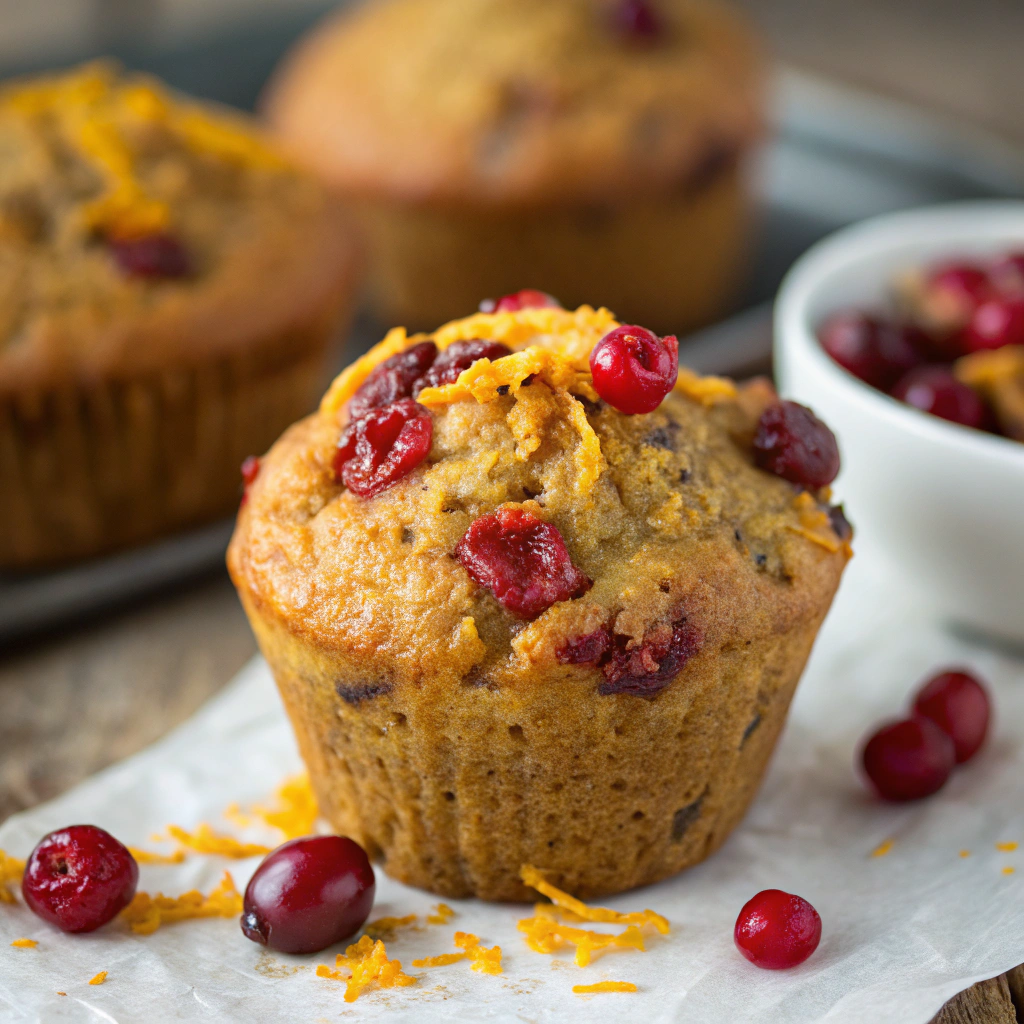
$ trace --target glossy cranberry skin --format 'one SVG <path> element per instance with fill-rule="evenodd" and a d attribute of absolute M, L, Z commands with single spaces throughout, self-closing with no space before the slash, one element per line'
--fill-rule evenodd
<path fill-rule="evenodd" d="M 935 723 L 925 718 L 913 717 L 882 726 L 870 738 L 862 751 L 862 763 L 865 772 L 879 796 L 887 800 L 897 802 L 921 799 L 938 791 L 946 783 L 955 764 L 955 750 L 953 742 Z"/>
<path fill-rule="evenodd" d="M 475 520 L 460 540 L 455 550 L 455 556 L 475 583 L 490 590 L 501 606 L 520 618 L 533 619 L 555 603 L 579 596 L 591 587 L 590 579 L 573 565 L 562 536 L 556 527 L 543 521 L 531 513 L 517 508 L 500 508 Z"/>
<path fill-rule="evenodd" d="M 37 845 L 28 860 L 22 882 L 22 893 L 26 904 L 35 914 L 66 932 L 80 933 L 93 931 L 111 920 L 130 903 L 135 893 L 138 880 L 138 865 L 127 848 L 103 829 L 90 825 L 75 825 L 49 833 Z"/>
<path fill-rule="evenodd" d="M 249 939 L 282 953 L 299 954 L 318 952 L 353 935 L 365 922 L 374 903 L 375 877 L 365 850 L 350 838 L 333 835 L 294 839 L 280 846 L 265 858 L 251 878 L 244 895 L 241 929 Z"/>
<path fill-rule="evenodd" d="M 363 418 L 371 411 L 413 396 L 415 382 L 425 374 L 437 357 L 436 345 L 429 341 L 414 345 L 389 358 L 375 368 L 351 398 L 348 407 L 350 420 L 354 421 Z"/>
<path fill-rule="evenodd" d="M 481 302 L 479 308 L 481 312 L 488 313 L 516 312 L 529 308 L 561 308 L 561 303 L 551 295 L 535 289 L 524 289 L 517 292 L 503 296 L 496 300 L 492 299 L 486 299 Z"/>
<path fill-rule="evenodd" d="M 439 387 L 456 381 L 461 373 L 479 359 L 495 360 L 511 354 L 512 350 L 503 343 L 474 339 L 454 342 L 441 352 L 426 373 L 414 383 L 412 392 L 414 396 L 427 387 Z"/>
<path fill-rule="evenodd" d="M 814 489 L 826 486 L 834 480 L 840 470 L 840 455 L 834 434 L 810 409 L 790 401 L 780 401 L 768 407 L 759 419 L 753 441 L 755 460 L 758 466 L 799 486 Z"/>
<path fill-rule="evenodd" d="M 1009 345 L 1024 345 L 1024 297 L 1000 297 L 988 300 L 979 305 L 971 317 L 963 333 L 962 346 L 968 352 L 996 349 Z"/>
<path fill-rule="evenodd" d="M 794 967 L 806 961 L 819 945 L 822 927 L 820 917 L 814 907 L 802 897 L 776 889 L 768 889 L 757 894 L 744 905 L 737 919 L 734 930 L 735 944 L 744 957 L 760 968 L 778 970 Z"/>
<path fill-rule="evenodd" d="M 1005 294 L 1012 293 L 1024 293 L 1024 252 L 1011 252 L 996 261 L 990 269 L 989 274 L 992 285 L 999 291 Z"/>
<path fill-rule="evenodd" d="M 819 341 L 832 359 L 855 376 L 876 388 L 887 391 L 909 370 L 921 364 L 924 360 L 917 342 L 920 331 L 857 312 L 839 312 L 828 318 L 819 329 Z"/>
<path fill-rule="evenodd" d="M 590 360 L 594 388 L 602 398 L 621 412 L 631 415 L 647 413 L 655 410 L 674 387 L 678 376 L 678 343 L 675 336 L 659 337 L 645 328 L 629 325 L 623 325 L 607 333 L 592 350 Z"/>
<path fill-rule="evenodd" d="M 924 366 L 911 371 L 901 379 L 892 391 L 893 397 L 925 412 L 964 426 L 980 429 L 984 427 L 988 419 L 988 410 L 983 400 L 974 390 L 956 379 L 948 369 L 938 366 Z"/>
<path fill-rule="evenodd" d="M 352 492 L 365 499 L 372 498 L 396 483 L 415 469 L 429 454 L 432 441 L 432 420 L 426 409 L 411 399 L 404 399 L 382 408 L 372 410 L 361 419 L 349 424 L 341 436 L 334 461 L 334 473 Z"/>
<path fill-rule="evenodd" d="M 663 28 L 661 22 L 649 0 L 614 0 L 610 15 L 610 21 L 613 31 L 627 41 L 636 42 L 653 42 L 662 35 Z"/>
<path fill-rule="evenodd" d="M 107 244 L 121 272 L 127 276 L 143 278 L 158 278 L 173 279 L 185 277 L 191 272 L 191 263 L 188 253 L 180 241 L 168 234 L 161 233 L 130 239 L 110 239 Z"/>
<path fill-rule="evenodd" d="M 962 670 L 953 670 L 939 674 L 926 683 L 917 694 L 913 707 L 914 714 L 929 720 L 941 729 L 953 741 L 956 763 L 961 764 L 971 759 L 983 745 L 987 735 L 991 716 L 991 703 L 987 690 L 975 676 Z"/>

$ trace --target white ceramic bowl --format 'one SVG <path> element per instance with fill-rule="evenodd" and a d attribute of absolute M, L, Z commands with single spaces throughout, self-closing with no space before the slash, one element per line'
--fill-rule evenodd
<path fill-rule="evenodd" d="M 831 426 L 839 439 L 843 468 L 834 488 L 856 529 L 854 549 L 870 559 L 880 555 L 925 602 L 951 621 L 1009 642 L 1024 643 L 1024 444 L 952 424 L 909 407 L 864 384 L 831 360 L 814 334 L 824 317 L 839 308 L 881 307 L 894 274 L 941 259 L 997 253 L 1024 248 L 1024 201 L 988 201 L 943 205 L 876 218 L 838 232 L 809 250 L 793 267 L 782 284 L 775 312 L 775 359 L 781 394 L 812 407 Z"/>

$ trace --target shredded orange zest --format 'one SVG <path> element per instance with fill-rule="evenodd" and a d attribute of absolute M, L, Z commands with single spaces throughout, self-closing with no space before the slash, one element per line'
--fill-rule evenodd
<path fill-rule="evenodd" d="M 385 916 L 367 923 L 364 927 L 364 932 L 369 933 L 372 937 L 388 939 L 392 937 L 397 929 L 416 925 L 417 919 L 417 914 L 411 914 L 403 917 Z"/>
<path fill-rule="evenodd" d="M 702 376 L 686 367 L 680 367 L 674 389 L 688 397 L 708 407 L 720 402 L 736 400 L 738 393 L 734 382 L 726 378 L 711 376 Z"/>
<path fill-rule="evenodd" d="M 438 903 L 434 908 L 434 913 L 427 916 L 427 920 L 428 924 L 443 925 L 448 923 L 452 918 L 456 916 L 456 912 L 451 907 L 444 903 Z"/>
<path fill-rule="evenodd" d="M 176 840 L 184 847 L 198 853 L 224 856 L 234 859 L 245 859 L 256 856 L 263 856 L 270 852 L 271 848 L 261 844 L 243 843 L 233 837 L 215 832 L 208 824 L 203 823 L 192 833 L 176 825 L 167 826 L 168 836 Z"/>
<path fill-rule="evenodd" d="M 11 942 L 11 947 L 22 948 L 34 948 L 38 946 L 38 941 L 28 938 L 20 938 Z"/>
<path fill-rule="evenodd" d="M 637 986 L 633 983 L 617 981 L 606 981 L 587 985 L 574 985 L 572 991 L 576 994 L 589 994 L 611 992 L 638 992 Z"/>
<path fill-rule="evenodd" d="M 15 903 L 15 897 L 10 886 L 20 884 L 25 868 L 25 861 L 9 856 L 0 848 L 0 903 Z"/>
<path fill-rule="evenodd" d="M 425 335 L 407 336 L 406 328 L 394 328 L 387 333 L 384 339 L 339 374 L 332 383 L 320 403 L 320 411 L 328 415 L 335 415 L 340 411 L 377 366 L 392 356 L 402 352 L 408 347 L 426 339 Z"/>
<path fill-rule="evenodd" d="M 894 840 L 888 838 L 872 851 L 870 856 L 873 858 L 878 858 L 883 857 L 890 853 L 894 846 Z"/>
<path fill-rule="evenodd" d="M 479 938 L 474 934 L 461 932 L 455 932 L 454 944 L 461 948 L 464 952 L 444 954 L 412 961 L 414 967 L 434 967 L 450 965 L 463 960 L 471 960 L 471 970 L 493 975 L 503 974 L 501 948 L 497 945 L 488 949 L 481 946 Z"/>
<path fill-rule="evenodd" d="M 268 825 L 282 832 L 286 839 L 300 838 L 314 834 L 319 811 L 308 774 L 302 773 L 285 780 L 275 792 L 276 807 L 266 807 L 259 804 L 252 809 L 252 813 Z"/>
<path fill-rule="evenodd" d="M 1017 870 L 1011 866 L 1007 866 L 1002 869 L 1002 875 L 1012 875 Z"/>
<path fill-rule="evenodd" d="M 971 851 L 964 849 L 959 852 L 959 858 L 966 858 L 971 856 Z"/>
<path fill-rule="evenodd" d="M 1015 841 L 1011 841 L 1007 842 L 995 843 L 995 849 L 1000 852 L 1013 852 L 1017 850 L 1019 846 L 1019 843 Z"/>
<path fill-rule="evenodd" d="M 840 540 L 832 528 L 828 515 L 820 508 L 812 495 L 803 490 L 794 499 L 793 503 L 799 514 L 800 526 L 786 525 L 786 529 L 795 534 L 799 535 L 832 553 L 845 550 L 848 558 L 852 553 L 849 544 Z"/>
<path fill-rule="evenodd" d="M 225 872 L 219 886 L 206 896 L 196 890 L 189 891 L 178 897 L 167 897 L 160 893 L 153 896 L 139 891 L 120 915 L 135 933 L 146 935 L 153 934 L 161 925 L 184 920 L 213 917 L 231 918 L 240 914 L 242 910 L 242 896 L 237 890 L 229 872 Z"/>
<path fill-rule="evenodd" d="M 576 947 L 574 960 L 577 966 L 584 967 L 590 963 L 594 952 L 614 947 L 635 949 L 641 952 L 645 949 L 642 935 L 637 925 L 629 925 L 622 933 L 612 934 L 577 928 L 559 922 L 546 914 L 538 912 L 535 917 L 518 921 L 518 929 L 523 932 L 528 946 L 536 952 L 548 954 L 555 952 L 568 943 Z"/>
<path fill-rule="evenodd" d="M 88 983 L 90 985 L 102 985 L 106 980 L 108 975 L 108 971 L 101 971 L 92 978 Z"/>
<path fill-rule="evenodd" d="M 184 849 L 179 849 L 170 855 L 166 855 L 130 846 L 129 851 L 138 864 L 148 864 L 161 865 L 182 863 L 186 856 Z"/>
<path fill-rule="evenodd" d="M 344 1000 L 353 1003 L 363 991 L 375 984 L 382 988 L 388 988 L 415 984 L 417 979 L 402 972 L 400 960 L 389 960 L 384 942 L 365 935 L 358 942 L 348 947 L 345 954 L 338 954 L 336 958 L 337 969 L 332 969 L 326 965 L 318 965 L 315 973 L 318 977 L 347 982 Z M 343 974 L 342 969 L 348 968 L 350 975 Z"/>

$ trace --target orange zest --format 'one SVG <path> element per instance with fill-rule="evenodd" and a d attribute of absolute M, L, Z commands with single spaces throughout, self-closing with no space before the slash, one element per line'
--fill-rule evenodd
<path fill-rule="evenodd" d="M 397 929 L 407 927 L 415 927 L 418 919 L 416 914 L 411 914 L 403 917 L 383 916 L 367 923 L 363 930 L 373 938 L 391 939 Z"/>
<path fill-rule="evenodd" d="M 88 983 L 90 985 L 102 985 L 106 980 L 108 975 L 108 971 L 101 971 L 93 977 Z"/>
<path fill-rule="evenodd" d="M 270 852 L 271 848 L 261 844 L 244 843 L 230 836 L 215 832 L 208 824 L 203 823 L 199 825 L 195 831 L 191 833 L 176 825 L 167 826 L 168 837 L 175 839 L 183 847 L 198 853 L 223 856 L 235 859 L 244 859 L 255 856 L 263 856 Z"/>
<path fill-rule="evenodd" d="M 637 986 L 633 983 L 618 981 L 606 981 L 587 985 L 574 985 L 572 991 L 576 994 L 592 994 L 614 992 L 638 992 Z"/>
<path fill-rule="evenodd" d="M 219 885 L 206 896 L 194 889 L 176 897 L 168 897 L 160 893 L 153 895 L 143 892 L 138 892 L 120 916 L 136 934 L 150 935 L 163 925 L 184 920 L 213 917 L 231 918 L 240 914 L 242 910 L 242 896 L 237 890 L 230 872 L 225 872 Z"/>
<path fill-rule="evenodd" d="M 447 924 L 452 918 L 456 916 L 456 912 L 451 907 L 444 903 L 438 903 L 434 908 L 434 913 L 427 916 L 426 920 L 428 924 L 441 925 Z"/>
<path fill-rule="evenodd" d="M 179 849 L 170 855 L 163 854 L 129 846 L 129 851 L 138 864 L 170 865 L 183 863 L 186 856 L 184 849 Z"/>
<path fill-rule="evenodd" d="M 274 806 L 256 805 L 244 814 L 235 803 L 224 812 L 227 818 L 244 827 L 252 824 L 253 817 L 281 832 L 286 840 L 308 836 L 315 833 L 319 811 L 308 774 L 302 773 L 285 780 L 274 793 Z"/>
<path fill-rule="evenodd" d="M 471 969 L 478 972 L 494 975 L 503 973 L 501 959 L 503 954 L 499 945 L 489 948 L 481 946 L 479 938 L 475 935 L 459 931 L 455 933 L 454 944 L 464 952 L 444 954 L 412 961 L 413 967 L 434 967 L 450 965 L 463 960 L 471 960 Z"/>
<path fill-rule="evenodd" d="M 10 945 L 17 948 L 34 948 L 38 946 L 38 941 L 28 938 L 18 938 L 11 942 Z"/>
<path fill-rule="evenodd" d="M 1001 842 L 995 844 L 995 849 L 1000 852 L 1013 852 L 1017 850 L 1020 843 L 1013 841 Z"/>
<path fill-rule="evenodd" d="M 0 849 L 0 903 L 15 903 L 15 897 L 11 887 L 20 885 L 25 867 L 25 861 L 10 856 Z"/>
<path fill-rule="evenodd" d="M 869 856 L 872 858 L 880 858 L 889 854 L 895 845 L 894 840 L 890 838 L 885 840 L 874 849 Z"/>
<path fill-rule="evenodd" d="M 349 946 L 344 955 L 338 954 L 336 958 L 336 970 L 324 965 L 318 965 L 316 972 L 317 977 L 346 982 L 345 1002 L 354 1002 L 363 991 L 375 985 L 381 988 L 414 985 L 417 979 L 404 973 L 400 961 L 388 959 L 385 943 L 365 935 L 357 943 Z M 348 975 L 342 973 L 346 969 L 350 971 Z"/>

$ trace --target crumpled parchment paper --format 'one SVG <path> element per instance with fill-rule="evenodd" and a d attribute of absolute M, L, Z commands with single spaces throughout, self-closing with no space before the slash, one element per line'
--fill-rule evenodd
<path fill-rule="evenodd" d="M 621 948 L 597 955 L 586 969 L 572 964 L 572 949 L 552 957 L 529 951 L 515 927 L 528 908 L 450 901 L 458 915 L 446 926 L 422 923 L 438 897 L 397 884 L 380 871 L 374 916 L 419 914 L 421 927 L 400 929 L 387 948 L 419 982 L 414 986 L 367 993 L 346 1004 L 343 983 L 314 976 L 317 963 L 333 965 L 335 949 L 311 958 L 273 954 L 244 939 L 235 920 L 207 919 L 167 925 L 149 937 L 132 934 L 120 921 L 87 936 L 65 936 L 32 915 L 21 903 L 0 905 L 0 1020 L 17 1022 L 292 1021 L 657 1022 L 926 1024 L 947 998 L 972 984 L 1024 962 L 1024 850 L 996 849 L 1024 838 L 1024 661 L 956 636 L 924 616 L 891 580 L 857 557 L 819 639 L 763 790 L 743 825 L 712 860 L 665 883 L 605 901 L 618 910 L 653 908 L 671 919 L 671 935 L 650 935 L 645 954 Z M 198 715 L 157 744 L 51 802 L 9 819 L 0 829 L 0 848 L 24 858 L 44 832 L 67 824 L 93 821 L 131 845 L 160 850 L 149 838 L 172 822 L 190 828 L 205 820 L 220 830 L 274 846 L 278 838 L 260 825 L 243 831 L 222 817 L 228 804 L 265 802 L 281 780 L 301 766 L 266 666 L 257 659 Z M 986 749 L 934 798 L 912 805 L 884 805 L 869 797 L 852 768 L 859 739 L 880 718 L 897 714 L 920 679 L 948 664 L 967 664 L 989 681 L 995 698 L 997 723 Z M 785 972 L 760 971 L 741 958 L 731 942 L 735 916 L 748 897 L 768 886 L 796 892 L 813 902 L 823 919 L 822 945 L 804 966 Z M 231 869 L 240 891 L 257 862 L 194 855 L 178 866 L 142 865 L 140 889 L 176 894 L 195 887 L 207 892 Z M 474 973 L 467 962 L 431 969 L 410 967 L 412 959 L 452 951 L 455 930 L 474 931 L 486 945 L 501 944 L 506 972 L 498 977 Z M 635 982 L 635 994 L 573 995 L 572 985 L 611 979 Z M 34 950 L 10 947 L 20 937 L 37 939 Z M 109 974 L 102 986 L 87 985 L 103 969 Z M 871 854 L 891 839 L 887 855 Z"/>

